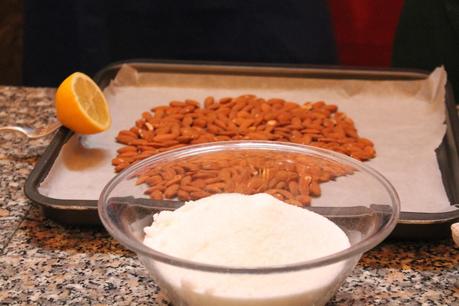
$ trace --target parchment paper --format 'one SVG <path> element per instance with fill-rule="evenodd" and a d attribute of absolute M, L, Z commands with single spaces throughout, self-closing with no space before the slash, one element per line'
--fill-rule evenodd
<path fill-rule="evenodd" d="M 217 98 L 251 93 L 261 97 L 269 98 L 278 97 L 298 102 L 325 100 L 329 103 L 334 103 L 354 120 L 360 135 L 374 141 L 377 153 L 377 157 L 366 163 L 386 176 L 395 187 L 401 199 L 402 211 L 423 212 L 444 212 L 452 209 L 443 186 L 435 152 L 445 133 L 445 108 L 444 101 L 445 93 L 446 71 L 441 67 L 434 70 L 428 79 L 409 81 L 374 81 L 289 78 L 271 77 L 154 73 L 139 73 L 129 66 L 124 66 L 115 79 L 104 91 L 109 102 L 113 121 L 112 127 L 106 132 L 90 136 L 74 135 L 61 151 L 48 176 L 39 188 L 40 193 L 49 197 L 61 199 L 85 199 L 96 200 L 105 184 L 115 175 L 111 162 L 119 145 L 115 143 L 114 138 L 119 130 L 131 127 L 143 112 L 156 105 L 165 104 L 172 100 L 183 100 L 189 98 L 201 101 L 207 96 L 211 95 Z M 362 191 L 362 198 L 371 197 L 370 190 Z M 323 195 L 328 187 L 324 186 Z"/>

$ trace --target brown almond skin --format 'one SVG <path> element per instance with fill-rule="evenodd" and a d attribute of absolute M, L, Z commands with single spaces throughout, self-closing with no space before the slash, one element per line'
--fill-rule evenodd
<path fill-rule="evenodd" d="M 187 175 L 183 177 L 180 183 L 181 185 L 186 186 L 184 185 L 189 185 L 191 183 L 192 179 L 193 178 L 189 175 Z"/>
<path fill-rule="evenodd" d="M 118 155 L 119 158 L 132 157 L 136 156 L 139 154 L 135 151 L 126 151 L 128 152 L 124 152 Z"/>
<path fill-rule="evenodd" d="M 161 191 L 157 190 L 153 191 L 149 194 L 152 199 L 157 200 L 161 200 L 163 199 L 163 195 Z"/>
<path fill-rule="evenodd" d="M 151 176 L 147 179 L 144 181 L 151 186 L 159 184 L 163 182 L 163 178 L 159 175 L 153 175 Z"/>
<path fill-rule="evenodd" d="M 296 196 L 296 195 L 300 194 L 300 192 L 298 184 L 296 181 L 290 181 L 288 184 L 288 188 L 291 193 Z"/>
<path fill-rule="evenodd" d="M 175 184 L 179 184 L 182 179 L 182 175 L 176 174 L 178 175 L 176 175 L 171 179 L 164 184 L 167 186 L 173 185 Z"/>
<path fill-rule="evenodd" d="M 173 133 L 164 133 L 166 134 L 161 134 L 154 137 L 153 140 L 156 142 L 165 142 L 163 141 L 171 140 L 175 139 L 178 135 L 177 135 Z"/>
<path fill-rule="evenodd" d="M 164 197 L 167 198 L 174 198 L 176 195 L 179 189 L 180 185 L 178 184 L 173 184 L 166 188 L 164 192 Z"/>
<path fill-rule="evenodd" d="M 123 170 L 129 166 L 129 164 L 127 163 L 121 163 L 123 164 L 119 164 L 115 166 L 115 171 L 118 172 L 122 171 Z"/>
<path fill-rule="evenodd" d="M 204 190 L 213 194 L 214 193 L 220 193 L 224 190 L 225 184 L 226 183 L 212 183 L 214 184 L 210 184 L 204 187 Z"/>
<path fill-rule="evenodd" d="M 119 136 L 125 136 L 135 138 L 137 138 L 137 134 L 129 130 L 123 130 L 119 132 Z"/>
<path fill-rule="evenodd" d="M 117 153 L 121 154 L 127 152 L 133 151 L 136 152 L 137 150 L 138 149 L 134 146 L 126 146 L 122 147 L 118 149 L 117 148 Z"/>
<path fill-rule="evenodd" d="M 204 191 L 194 191 L 196 192 L 192 192 L 191 191 L 190 196 L 192 200 L 197 200 L 201 198 L 207 197 L 208 196 L 212 194 Z"/>
<path fill-rule="evenodd" d="M 129 145 L 137 138 L 135 138 L 131 136 L 119 135 L 116 137 L 116 141 L 123 144 L 128 145 Z"/>
<path fill-rule="evenodd" d="M 191 200 L 191 196 L 190 196 L 189 192 L 186 191 L 182 189 L 179 189 L 177 192 L 177 196 L 180 200 L 184 201 L 188 201 Z"/>
<path fill-rule="evenodd" d="M 319 184 L 317 180 L 312 180 L 310 186 L 310 194 L 313 196 L 317 197 L 321 195 L 321 190 Z"/>
<path fill-rule="evenodd" d="M 181 190 L 183 190 L 191 194 L 193 192 L 198 192 L 203 191 L 202 188 L 191 185 L 181 185 Z"/>
<path fill-rule="evenodd" d="M 113 159 L 112 160 L 112 165 L 117 166 L 121 164 L 126 163 L 126 161 L 122 158 L 120 158 L 119 156 Z"/>

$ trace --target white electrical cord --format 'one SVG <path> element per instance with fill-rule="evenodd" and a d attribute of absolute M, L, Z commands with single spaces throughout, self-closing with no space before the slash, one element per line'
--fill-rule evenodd
<path fill-rule="evenodd" d="M 451 227 L 452 237 L 457 247 L 459 247 L 459 223 L 455 223 L 451 225 Z"/>

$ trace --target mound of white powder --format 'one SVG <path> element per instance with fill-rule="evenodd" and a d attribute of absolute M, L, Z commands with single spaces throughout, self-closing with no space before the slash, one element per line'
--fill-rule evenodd
<path fill-rule="evenodd" d="M 349 240 L 344 232 L 336 225 L 325 217 L 305 209 L 287 204 L 267 194 L 244 195 L 235 193 L 213 195 L 196 201 L 188 202 L 182 207 L 174 211 L 164 211 L 155 215 L 153 224 L 145 229 L 144 243 L 153 249 L 175 257 L 202 263 L 225 266 L 250 267 L 276 266 L 295 263 L 329 255 L 340 251 L 350 246 Z M 344 262 L 305 271 L 261 275 L 208 273 L 175 267 L 160 263 L 154 263 L 149 265 L 154 272 L 156 279 L 174 293 L 175 300 L 184 300 L 190 305 L 306 305 L 310 303 L 324 304 L 341 280 L 340 276 L 345 266 Z"/>

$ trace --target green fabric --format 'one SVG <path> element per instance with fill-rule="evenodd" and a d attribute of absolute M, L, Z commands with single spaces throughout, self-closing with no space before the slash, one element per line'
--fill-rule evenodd
<path fill-rule="evenodd" d="M 456 98 L 456 103 L 459 103 L 459 0 L 405 0 L 395 38 L 392 63 L 394 67 L 409 68 L 417 68 L 431 70 L 440 65 L 444 65 L 446 70 Z"/>

